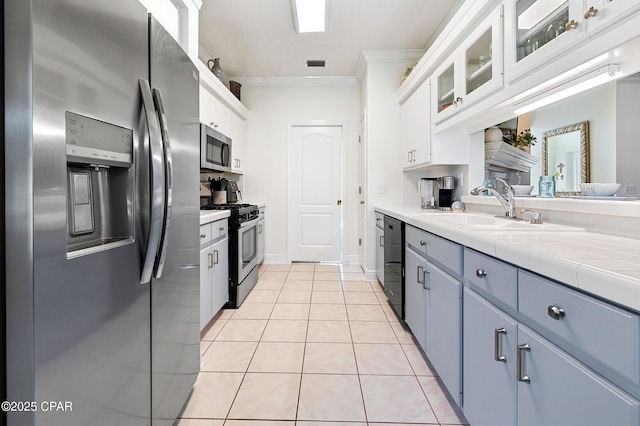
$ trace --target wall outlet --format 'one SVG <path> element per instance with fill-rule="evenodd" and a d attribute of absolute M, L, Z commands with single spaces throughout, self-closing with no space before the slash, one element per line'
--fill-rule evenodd
<path fill-rule="evenodd" d="M 626 185 L 625 188 L 625 194 L 628 195 L 637 195 L 638 193 L 638 187 L 634 185 Z"/>
<path fill-rule="evenodd" d="M 380 184 L 378 187 L 378 194 L 387 194 L 388 192 L 388 184 Z"/>

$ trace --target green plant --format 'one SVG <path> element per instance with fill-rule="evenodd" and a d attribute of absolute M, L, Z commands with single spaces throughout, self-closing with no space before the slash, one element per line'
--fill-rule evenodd
<path fill-rule="evenodd" d="M 526 129 L 516 135 L 514 140 L 511 141 L 511 145 L 517 148 L 521 148 L 533 146 L 538 139 L 532 134 L 531 135 L 530 129 Z"/>

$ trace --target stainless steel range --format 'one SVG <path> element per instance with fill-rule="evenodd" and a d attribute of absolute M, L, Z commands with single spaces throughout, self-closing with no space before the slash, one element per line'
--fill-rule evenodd
<path fill-rule="evenodd" d="M 229 218 L 229 297 L 228 308 L 238 308 L 258 281 L 258 232 L 259 210 L 258 206 L 247 204 L 206 204 L 201 206 L 201 210 L 230 210 L 231 214 Z"/>

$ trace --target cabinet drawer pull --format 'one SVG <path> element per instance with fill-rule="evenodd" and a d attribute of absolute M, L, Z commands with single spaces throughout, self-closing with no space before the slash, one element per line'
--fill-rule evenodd
<path fill-rule="evenodd" d="M 494 329 L 494 357 L 495 361 L 507 363 L 506 355 L 505 357 L 502 353 L 502 335 L 506 335 L 507 333 L 506 329 L 504 328 Z"/>
<path fill-rule="evenodd" d="M 578 26 L 579 25 L 578 22 L 572 19 L 565 25 L 565 30 L 568 31 L 576 29 Z"/>
<path fill-rule="evenodd" d="M 221 232 L 222 232 L 226 229 L 224 227 L 220 227 L 219 230 Z"/>
<path fill-rule="evenodd" d="M 485 270 L 481 269 L 477 269 L 475 273 L 478 278 L 483 278 L 487 276 L 487 272 Z"/>
<path fill-rule="evenodd" d="M 206 237 L 206 234 L 200 234 L 200 238 L 203 239 L 207 238 Z"/>
<path fill-rule="evenodd" d="M 584 12 L 584 18 L 587 19 L 594 17 L 598 14 L 598 9 L 592 6 L 590 8 Z"/>
<path fill-rule="evenodd" d="M 549 305 L 548 308 L 547 312 L 549 316 L 555 320 L 559 320 L 564 318 L 566 314 L 564 309 L 558 307 L 553 305 Z"/>
<path fill-rule="evenodd" d="M 213 255 L 212 253 L 208 253 L 208 268 L 213 268 Z"/>
<path fill-rule="evenodd" d="M 517 345 L 517 377 L 518 381 L 526 383 L 530 383 L 530 377 L 526 375 L 526 371 L 525 370 L 526 366 L 525 361 L 525 352 L 530 352 L 530 346 L 527 344 Z"/>
<path fill-rule="evenodd" d="M 426 241 L 422 240 L 421 239 L 420 244 L 421 246 L 425 246 L 427 245 Z"/>

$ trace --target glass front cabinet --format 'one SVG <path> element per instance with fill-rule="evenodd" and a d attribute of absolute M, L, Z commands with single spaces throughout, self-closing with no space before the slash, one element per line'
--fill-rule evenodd
<path fill-rule="evenodd" d="M 508 81 L 512 81 L 530 72 L 535 71 L 538 66 L 546 63 L 564 51 L 585 35 L 584 0 L 508 0 L 505 4 L 505 74 Z"/>
<path fill-rule="evenodd" d="M 471 33 L 454 54 L 435 71 L 433 80 L 436 86 L 432 91 L 434 121 L 440 121 L 502 87 L 503 83 L 502 32 L 502 7 L 499 6 Z"/>
<path fill-rule="evenodd" d="M 584 15 L 587 34 L 591 36 L 596 34 L 603 30 L 607 30 L 618 21 L 629 17 L 640 9 L 640 1 L 636 0 L 585 0 Z"/>

